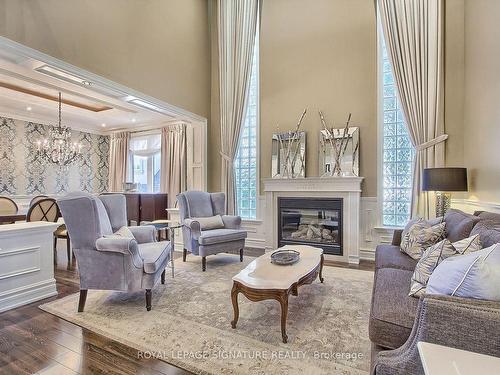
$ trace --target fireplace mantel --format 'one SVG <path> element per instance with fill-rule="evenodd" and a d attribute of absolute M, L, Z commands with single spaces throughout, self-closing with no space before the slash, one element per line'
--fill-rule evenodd
<path fill-rule="evenodd" d="M 317 198 L 343 198 L 343 256 L 327 255 L 324 258 L 356 264 L 359 264 L 359 219 L 360 201 L 362 177 L 332 177 L 328 178 L 312 177 L 307 178 L 285 179 L 263 179 L 266 204 L 265 216 L 266 230 L 266 249 L 276 249 L 278 242 L 278 197 Z"/>
<path fill-rule="evenodd" d="M 316 177 L 309 177 L 305 178 L 285 179 L 275 179 L 269 178 L 263 179 L 264 187 L 265 192 L 278 191 L 332 191 L 342 192 L 340 191 L 349 192 L 361 192 L 361 183 L 364 177 L 330 177 L 326 178 Z"/>

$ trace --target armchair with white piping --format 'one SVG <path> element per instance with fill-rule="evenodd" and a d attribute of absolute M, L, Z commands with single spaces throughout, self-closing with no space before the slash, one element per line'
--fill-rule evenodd
<path fill-rule="evenodd" d="M 206 256 L 224 252 L 234 252 L 239 251 L 240 255 L 240 261 L 243 261 L 243 251 L 247 234 L 245 230 L 241 229 L 241 217 L 225 214 L 225 193 L 211 193 L 200 191 L 187 191 L 177 195 L 177 201 L 179 205 L 180 219 L 183 229 L 184 248 L 183 251 L 183 261 L 186 261 L 188 251 L 194 255 L 198 255 L 202 257 L 202 271 L 206 271 Z"/>

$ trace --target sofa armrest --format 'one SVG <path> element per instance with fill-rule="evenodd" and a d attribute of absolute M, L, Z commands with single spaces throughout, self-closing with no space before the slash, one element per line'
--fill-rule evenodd
<path fill-rule="evenodd" d="M 396 229 L 393 234 L 392 245 L 396 246 L 400 246 L 401 244 L 403 230 L 401 229 Z"/>
<path fill-rule="evenodd" d="M 184 226 L 189 230 L 191 234 L 191 238 L 197 240 L 201 235 L 201 225 L 198 221 L 191 219 L 185 219 L 184 222 Z"/>
<path fill-rule="evenodd" d="M 138 244 L 156 242 L 156 230 L 154 226 L 150 225 L 145 225 L 143 226 L 132 226 L 127 228 L 132 232 Z"/>
<path fill-rule="evenodd" d="M 222 215 L 222 219 L 224 223 L 225 228 L 230 229 L 240 229 L 241 225 L 241 221 L 242 221 L 240 216 L 226 215 Z"/>
<path fill-rule="evenodd" d="M 423 369 L 417 347 L 417 342 L 422 341 L 493 356 L 500 356 L 500 302 L 484 301 L 455 297 L 431 295 L 424 295 L 420 300 L 415 322 L 410 336 L 404 345 L 395 350 L 384 351 L 379 353 L 374 363 L 373 370 L 377 375 L 394 374 L 424 374 Z"/>
<path fill-rule="evenodd" d="M 117 237 L 109 238 L 103 237 L 97 239 L 95 244 L 97 251 L 108 252 L 114 252 L 133 255 L 138 253 L 138 242 L 134 239 L 123 237 Z"/>

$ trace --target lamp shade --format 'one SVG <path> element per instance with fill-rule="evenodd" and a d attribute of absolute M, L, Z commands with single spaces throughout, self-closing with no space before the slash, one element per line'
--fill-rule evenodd
<path fill-rule="evenodd" d="M 423 172 L 422 191 L 468 191 L 467 176 L 467 168 L 426 168 Z"/>

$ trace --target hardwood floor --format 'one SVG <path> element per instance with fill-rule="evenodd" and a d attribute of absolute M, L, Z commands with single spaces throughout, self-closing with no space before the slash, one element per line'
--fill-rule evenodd
<path fill-rule="evenodd" d="M 41 301 L 0 314 L 0 374 L 10 375 L 39 373 L 44 375 L 89 374 L 159 374 L 176 375 L 190 373 L 159 360 L 138 358 L 136 350 L 82 328 L 38 309 Z M 58 262 L 55 273 L 59 295 L 53 298 L 60 298 L 78 291 L 78 275 L 75 262 L 68 268 L 64 241 L 59 241 Z M 374 266 L 372 262 L 363 262 L 358 266 L 349 266 L 325 260 L 325 265 L 330 266 L 356 268 L 366 270 L 373 270 Z M 256 256 L 262 254 L 262 250 L 246 249 L 244 254 Z M 176 253 L 176 258 L 182 255 Z M 52 299 L 42 301 L 47 302 Z"/>

